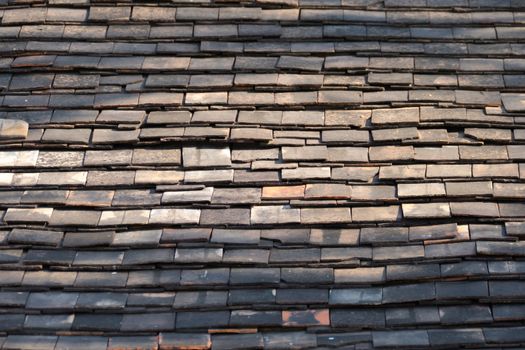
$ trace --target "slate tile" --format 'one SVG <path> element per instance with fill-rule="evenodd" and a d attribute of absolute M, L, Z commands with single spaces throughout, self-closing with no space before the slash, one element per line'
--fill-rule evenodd
<path fill-rule="evenodd" d="M 163 306 L 168 307 L 172 305 L 175 297 L 175 293 L 171 292 L 163 292 L 159 293 L 132 293 L 127 296 L 127 300 L 126 305 L 131 306 Z"/>
<path fill-rule="evenodd" d="M 24 274 L 22 284 L 25 286 L 38 286 L 55 287 L 72 286 L 77 276 L 77 273 L 72 271 L 29 271 Z"/>
<path fill-rule="evenodd" d="M 180 270 L 160 269 L 155 270 L 148 270 L 130 271 L 128 280 L 126 286 L 129 287 L 152 286 L 168 286 L 172 287 L 180 284 L 181 272 Z"/>
<path fill-rule="evenodd" d="M 175 242 L 204 242 L 208 241 L 212 232 L 212 228 L 191 228 L 183 229 L 185 228 L 177 229 L 172 229 L 168 228 L 164 229 L 160 240 L 164 243 Z"/>
<path fill-rule="evenodd" d="M 291 208 L 287 206 L 256 206 L 251 209 L 251 220 L 250 220 L 252 224 L 263 224 L 274 223 L 278 224 L 289 223 L 300 223 L 300 210 Z"/>
<path fill-rule="evenodd" d="M 3 348 L 8 349 L 17 349 L 24 348 L 22 349 L 41 350 L 50 350 L 54 349 L 58 339 L 58 336 L 46 335 L 8 335 L 7 339 L 3 345 Z"/>
<path fill-rule="evenodd" d="M 126 305 L 126 301 L 128 297 L 127 293 L 100 292 L 90 292 L 88 293 L 78 293 L 78 299 L 75 305 L 77 309 L 123 309 Z"/>
<path fill-rule="evenodd" d="M 264 311 L 242 310 L 231 310 L 230 322 L 229 322 L 231 326 L 263 327 L 280 326 L 282 323 L 281 312 L 277 311 Z"/>
<path fill-rule="evenodd" d="M 371 227 L 369 228 L 361 228 L 359 241 L 362 243 L 374 244 L 402 242 L 408 242 L 408 229 L 403 227 Z"/>
<path fill-rule="evenodd" d="M 4 221 L 9 222 L 38 222 L 43 223 L 50 221 L 53 212 L 53 208 L 36 208 L 32 209 L 18 208 L 9 208 L 6 213 L 4 217 Z"/>
<path fill-rule="evenodd" d="M 27 292 L 0 292 L 0 305 L 10 307 L 22 307 L 27 304 L 26 303 L 28 299 L 29 293 Z"/>
<path fill-rule="evenodd" d="M 417 284 L 411 284 L 395 286 L 389 286 L 383 288 L 383 303 L 397 303 L 415 301 L 430 300 L 434 300 L 436 297 L 436 293 L 435 288 L 433 283 L 421 283 Z"/>
<path fill-rule="evenodd" d="M 230 154 L 230 149 L 226 147 L 227 148 L 211 148 L 183 147 L 183 161 L 184 167 L 200 167 L 223 166 L 227 166 L 231 165 Z"/>
<path fill-rule="evenodd" d="M 14 228 L 9 235 L 8 239 L 9 243 L 19 244 L 42 245 L 48 245 L 55 246 L 59 244 L 64 234 L 63 232 L 42 230 L 34 230 L 30 229 Z"/>
<path fill-rule="evenodd" d="M 357 245 L 359 238 L 359 229 L 330 229 L 326 228 L 322 229 L 317 229 L 313 228 L 310 233 L 310 239 L 309 243 L 313 245 L 329 246 L 334 245 Z"/>
<path fill-rule="evenodd" d="M 281 289 L 277 290 L 276 301 L 277 304 L 326 304 L 328 301 L 328 290 L 324 289 L 310 289 L 303 288 L 299 289 Z"/>
<path fill-rule="evenodd" d="M 415 204 L 404 203 L 402 204 L 403 214 L 404 218 L 443 218 L 450 217 L 451 213 L 454 215 L 454 211 L 450 208 L 448 203 L 419 203 Z"/>
<path fill-rule="evenodd" d="M 335 269 L 334 271 L 335 283 L 377 283 L 385 281 L 385 267 L 356 267 L 358 268 L 346 269 Z"/>
<path fill-rule="evenodd" d="M 210 268 L 212 269 L 189 270 L 183 270 L 181 274 L 181 285 L 195 286 L 202 285 L 222 285 L 227 284 L 230 277 L 230 270 L 227 268 Z"/>
<path fill-rule="evenodd" d="M 263 334 L 264 346 L 265 349 L 270 349 L 297 348 L 315 348 L 317 345 L 317 339 L 315 335 L 311 333 L 301 332 L 285 332 L 287 333 L 279 332 L 269 332 Z"/>
<path fill-rule="evenodd" d="M 113 350 L 123 349 L 133 347 L 140 349 L 156 349 L 158 344 L 158 338 L 155 336 L 114 336 L 109 339 L 108 349 Z"/>
<path fill-rule="evenodd" d="M 457 223 L 452 223 L 450 224 L 442 224 L 419 226 L 411 226 L 409 229 L 409 241 L 420 240 L 427 240 L 449 238 L 454 238 L 458 233 Z"/>
<path fill-rule="evenodd" d="M 276 297 L 276 291 L 272 289 L 230 289 L 228 296 L 228 305 L 241 305 L 264 304 L 274 304 Z"/>
<path fill-rule="evenodd" d="M 403 330 L 401 331 L 384 331 L 372 332 L 373 341 L 373 345 L 378 347 L 389 346 L 409 347 L 416 346 L 429 346 L 430 344 L 428 334 L 426 330 Z"/>
<path fill-rule="evenodd" d="M 371 309 L 367 310 L 357 309 L 332 309 L 330 313 L 331 323 L 332 327 L 338 328 L 341 327 L 362 328 L 375 327 L 384 327 L 385 323 L 385 317 L 384 310 L 378 309 Z"/>
<path fill-rule="evenodd" d="M 182 291 L 176 294 L 174 302 L 173 307 L 177 309 L 200 309 L 218 307 L 222 307 L 226 306 L 228 297 L 228 292 L 224 291 L 200 291 L 196 292 L 190 291 L 186 292 Z"/>
<path fill-rule="evenodd" d="M 68 330 L 70 329 L 74 319 L 74 315 L 27 315 L 24 324 L 24 329 L 35 330 Z"/>
<path fill-rule="evenodd" d="M 175 325 L 175 313 L 162 313 L 157 313 L 128 314 L 123 315 L 120 331 L 152 331 L 173 330 Z"/>
<path fill-rule="evenodd" d="M 71 265 L 75 256 L 75 252 L 67 250 L 45 250 L 31 249 L 26 252 L 23 260 L 25 264 L 40 264 L 38 263 L 49 265 Z M 7 249 L 2 251 L 6 256 L 2 257 L 2 259 L 9 259 L 9 255 L 17 260 L 21 257 L 16 255 L 17 251 L 12 251 L 12 254 L 9 254 Z"/>
<path fill-rule="evenodd" d="M 201 333 L 168 333 L 162 332 L 159 336 L 159 344 L 161 349 L 177 349 L 186 347 L 190 348 L 201 349 L 209 349 L 211 346 L 211 337 L 209 334 Z"/>
<path fill-rule="evenodd" d="M 395 186 L 385 186 L 381 185 L 365 186 L 361 186 L 357 185 L 352 187 L 352 199 L 356 201 L 391 201 L 397 199 Z"/>
<path fill-rule="evenodd" d="M 280 268 L 232 268 L 231 273 L 229 279 L 231 285 L 247 285 L 254 284 L 261 285 L 272 284 L 276 284 L 280 282 Z"/>
<path fill-rule="evenodd" d="M 262 334 L 233 334 L 231 335 L 216 335 L 212 337 L 213 348 L 218 349 L 224 350 L 247 349 L 262 349 L 264 344 Z"/>
<path fill-rule="evenodd" d="M 386 269 L 386 275 L 387 280 L 415 280 L 436 278 L 440 277 L 440 266 L 437 264 L 409 264 L 405 265 L 388 265 Z"/>
<path fill-rule="evenodd" d="M 330 292 L 330 296 L 329 305 L 377 305 L 381 304 L 382 300 L 382 288 L 349 288 L 347 289 L 332 289 Z"/>
<path fill-rule="evenodd" d="M 353 208 L 352 213 L 352 220 L 355 222 L 364 222 L 383 221 L 387 222 L 400 220 L 401 215 L 400 206 L 392 205 L 394 206 L 372 207 L 357 207 Z"/>
<path fill-rule="evenodd" d="M 104 287 L 111 288 L 124 287 L 128 278 L 128 272 L 79 272 L 74 284 L 76 288 L 77 287 L 104 288 Z"/>
<path fill-rule="evenodd" d="M 176 327 L 177 329 L 200 328 L 211 328 L 224 327 L 228 326 L 230 318 L 230 313 L 227 311 L 205 311 L 201 312 L 180 312 L 177 314 Z"/>
<path fill-rule="evenodd" d="M 443 324 L 462 324 L 477 323 L 492 322 L 492 315 L 490 307 L 482 305 L 468 305 L 466 306 L 439 306 L 439 312 L 442 325 Z"/>
<path fill-rule="evenodd" d="M 439 324 L 440 320 L 437 306 L 417 306 L 413 307 L 403 308 L 402 307 L 396 308 L 389 308 L 385 310 L 386 316 L 386 321 L 387 325 L 392 326 L 409 326 L 415 324 Z"/>

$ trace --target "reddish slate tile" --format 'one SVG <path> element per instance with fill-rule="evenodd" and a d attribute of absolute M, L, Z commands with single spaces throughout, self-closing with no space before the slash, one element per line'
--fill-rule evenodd
<path fill-rule="evenodd" d="M 321 310 L 309 310 L 287 311 L 283 311 L 282 314 L 283 325 L 290 327 L 319 326 L 329 326 L 330 322 L 329 309 L 323 309 Z"/>
<path fill-rule="evenodd" d="M 299 199 L 303 198 L 305 189 L 305 185 L 300 185 L 298 186 L 267 186 L 263 187 L 262 192 L 262 199 Z"/>

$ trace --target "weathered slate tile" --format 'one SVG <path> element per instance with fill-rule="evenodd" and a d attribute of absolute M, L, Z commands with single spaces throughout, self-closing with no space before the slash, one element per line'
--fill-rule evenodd
<path fill-rule="evenodd" d="M 71 349 L 80 344 L 87 350 L 94 350 L 104 348 L 106 348 L 108 344 L 108 338 L 103 336 L 60 336 L 57 343 L 56 342 L 55 350 L 66 350 Z"/>
<path fill-rule="evenodd" d="M 313 228 L 310 233 L 310 239 L 309 243 L 313 245 L 329 246 L 332 245 L 357 245 L 359 238 L 359 229 L 317 229 Z"/>
<path fill-rule="evenodd" d="M 159 336 L 159 344 L 162 349 L 175 349 L 186 348 L 203 349 L 207 349 L 211 348 L 211 337 L 209 334 L 201 333 L 170 333 L 162 332 Z"/>
<path fill-rule="evenodd" d="M 357 207 L 353 208 L 352 213 L 352 220 L 355 222 L 360 222 L 389 221 L 396 221 L 400 219 L 402 215 L 400 206 L 394 205 L 393 206 L 373 207 Z"/>
<path fill-rule="evenodd" d="M 333 327 L 353 327 L 357 328 L 368 327 L 384 327 L 385 323 L 385 317 L 384 310 L 378 309 L 363 310 L 361 309 L 334 309 L 330 312 L 331 323 Z"/>
<path fill-rule="evenodd" d="M 214 335 L 212 338 L 213 343 L 213 347 L 217 349 L 256 349 L 263 348 L 264 343 L 262 334 L 242 334 L 220 335 Z"/>
<path fill-rule="evenodd" d="M 430 343 L 427 331 L 425 330 L 402 330 L 400 331 L 384 331 L 372 332 L 373 341 L 373 345 L 379 347 L 387 346 L 408 347 L 413 347 L 422 346 L 420 347 L 430 346 Z"/>
<path fill-rule="evenodd" d="M 328 302 L 328 290 L 324 289 L 278 289 L 276 299 L 277 304 L 323 304 Z"/>
<path fill-rule="evenodd" d="M 58 339 L 58 336 L 48 335 L 9 335 L 3 346 L 6 349 L 35 349 L 50 350 L 54 349 Z"/>
<path fill-rule="evenodd" d="M 385 267 L 359 268 L 347 269 L 335 269 L 334 273 L 335 283 L 379 283 L 385 281 Z"/>
<path fill-rule="evenodd" d="M 301 332 L 288 332 L 284 333 L 280 332 L 269 332 L 263 334 L 264 348 L 269 349 L 280 349 L 288 347 L 303 348 L 315 348 L 317 345 L 317 339 L 315 335 L 311 333 Z"/>

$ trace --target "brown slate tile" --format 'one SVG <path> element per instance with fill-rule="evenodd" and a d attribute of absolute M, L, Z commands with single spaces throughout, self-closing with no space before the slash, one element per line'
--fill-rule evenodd
<path fill-rule="evenodd" d="M 499 212 L 497 203 L 487 202 L 451 202 L 450 205 L 451 214 L 454 216 L 467 216 L 490 217 L 499 217 Z"/>
<path fill-rule="evenodd" d="M 373 146 L 369 148 L 369 153 L 370 161 L 388 161 L 405 160 L 409 160 L 414 158 L 414 148 L 411 146 Z"/>
<path fill-rule="evenodd" d="M 412 204 L 408 203 L 402 203 L 403 212 L 403 216 L 407 218 L 437 218 L 450 217 L 451 211 L 448 203 L 416 203 Z"/>
<path fill-rule="evenodd" d="M 351 212 L 350 208 L 301 208 L 301 223 L 306 224 L 336 223 L 344 223 L 351 222 Z"/>
<path fill-rule="evenodd" d="M 357 207 L 353 208 L 352 213 L 352 218 L 354 222 L 372 222 L 376 221 L 380 222 L 385 221 L 385 222 L 396 221 L 402 217 L 401 210 L 400 206 L 392 205 L 393 206 L 363 207 Z"/>

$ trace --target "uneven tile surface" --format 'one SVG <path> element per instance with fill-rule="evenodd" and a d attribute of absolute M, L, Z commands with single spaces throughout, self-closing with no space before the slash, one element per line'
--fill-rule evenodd
<path fill-rule="evenodd" d="M 152 2 L 70 0 L 0 0 L 0 349 L 393 349 L 523 349 L 525 340 L 525 2 L 518 0 L 179 0 Z"/>

